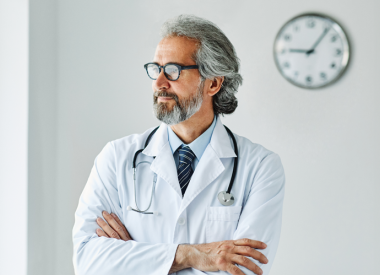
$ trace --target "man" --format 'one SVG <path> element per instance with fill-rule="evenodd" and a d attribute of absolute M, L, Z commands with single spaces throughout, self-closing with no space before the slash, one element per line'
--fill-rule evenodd
<path fill-rule="evenodd" d="M 284 190 L 284 172 L 278 155 L 242 137 L 235 135 L 238 153 L 238 163 L 234 183 L 230 192 L 234 198 L 232 205 L 222 205 L 218 198 L 219 191 L 227 191 L 234 166 L 235 154 L 233 141 L 220 121 L 219 114 L 230 114 L 237 108 L 236 93 L 243 80 L 239 72 L 239 62 L 233 46 L 219 28 L 209 21 L 193 16 L 181 15 L 165 23 L 162 28 L 162 38 L 157 47 L 153 62 L 144 65 L 148 75 L 152 80 L 155 116 L 163 122 L 151 137 L 145 149 L 144 145 L 153 129 L 108 143 L 96 159 L 88 181 L 79 201 L 73 232 L 74 250 L 74 263 L 76 274 L 165 274 L 177 272 L 177 274 L 208 274 L 213 271 L 219 274 L 268 274 L 276 252 L 279 241 Z M 136 176 L 133 176 L 134 158 L 136 151 L 144 149 L 136 158 Z M 146 214 L 150 211 L 158 212 L 158 215 Z"/>

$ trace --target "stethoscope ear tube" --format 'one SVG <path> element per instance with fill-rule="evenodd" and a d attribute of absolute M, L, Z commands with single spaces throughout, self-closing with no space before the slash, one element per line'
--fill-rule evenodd
<path fill-rule="evenodd" d="M 132 211 L 133 211 L 144 214 L 151 214 L 158 215 L 158 212 L 148 212 L 146 211 L 150 208 L 152 201 L 154 192 L 156 180 L 157 180 L 157 176 L 155 173 L 154 181 L 152 186 L 152 190 L 150 202 L 148 208 L 145 210 L 140 210 L 137 204 L 136 195 L 136 161 L 137 157 L 147 146 L 152 136 L 157 130 L 160 127 L 158 126 L 150 133 L 145 143 L 144 148 L 137 151 L 136 152 L 134 156 L 132 165 L 133 173 L 134 190 L 136 209 L 135 209 L 130 206 L 127 207 L 127 210 Z"/>
<path fill-rule="evenodd" d="M 132 168 L 133 168 L 135 174 L 136 165 L 136 161 L 137 157 L 144 149 L 141 149 L 137 151 L 134 156 L 133 160 L 133 164 Z"/>
<path fill-rule="evenodd" d="M 233 172 L 231 178 L 229 185 L 229 186 L 226 193 L 230 194 L 231 192 L 232 187 L 235 179 L 238 162 L 238 151 L 236 139 L 234 138 L 233 134 L 230 129 L 226 126 L 224 125 L 225 128 L 232 139 L 233 140 L 235 155 L 236 153 L 236 157 L 234 160 Z"/>

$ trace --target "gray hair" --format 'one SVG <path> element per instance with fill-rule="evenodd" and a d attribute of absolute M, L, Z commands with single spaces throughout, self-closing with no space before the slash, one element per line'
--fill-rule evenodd
<path fill-rule="evenodd" d="M 197 40 L 199 44 L 198 49 L 193 57 L 194 60 L 199 67 L 202 83 L 207 79 L 213 79 L 216 77 L 224 77 L 220 91 L 213 96 L 213 107 L 215 114 L 230 114 L 234 112 L 238 104 L 235 94 L 242 83 L 242 77 L 239 73 L 240 62 L 238 57 L 232 44 L 222 31 L 213 23 L 207 20 L 191 15 L 180 15 L 166 21 L 161 28 L 161 34 L 162 38 L 177 36 L 182 36 Z"/>

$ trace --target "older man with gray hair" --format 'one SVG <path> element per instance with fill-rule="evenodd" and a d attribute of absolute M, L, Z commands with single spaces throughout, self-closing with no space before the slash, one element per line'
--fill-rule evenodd
<path fill-rule="evenodd" d="M 153 61 L 144 65 L 147 74 L 152 80 L 154 114 L 162 123 L 159 127 L 109 142 L 97 157 L 76 211 L 73 232 L 75 270 L 77 275 L 92 274 L 183 274 L 268 274 L 274 259 L 279 242 L 285 179 L 282 165 L 279 156 L 261 146 L 233 133 L 221 123 L 220 115 L 233 113 L 238 105 L 235 95 L 243 80 L 239 72 L 239 60 L 232 44 L 220 29 L 210 21 L 192 15 L 181 15 L 164 23 L 162 27 L 162 38 L 157 47 Z"/>

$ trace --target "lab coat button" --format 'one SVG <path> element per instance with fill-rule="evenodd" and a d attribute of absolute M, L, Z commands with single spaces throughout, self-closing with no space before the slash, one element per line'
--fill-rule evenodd
<path fill-rule="evenodd" d="M 181 218 L 178 219 L 178 224 L 180 225 L 184 225 L 185 223 L 185 219 L 181 217 Z"/>

